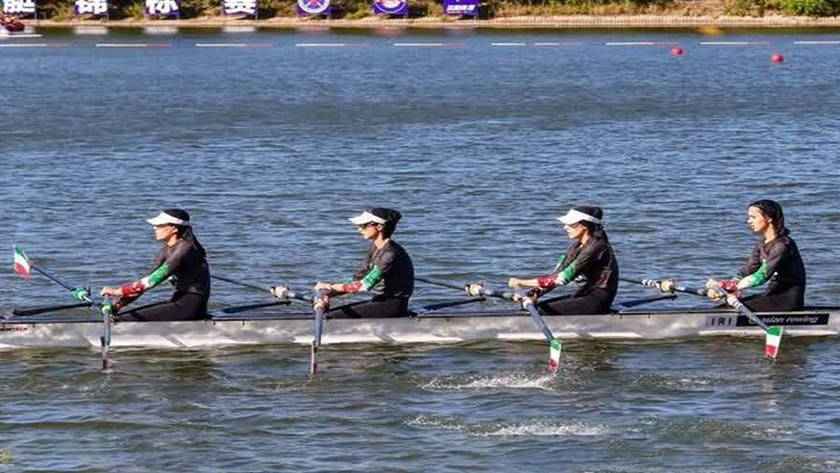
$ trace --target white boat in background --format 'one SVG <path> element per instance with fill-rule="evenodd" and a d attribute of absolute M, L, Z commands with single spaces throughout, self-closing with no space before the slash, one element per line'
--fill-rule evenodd
<path fill-rule="evenodd" d="M 336 319 L 325 322 L 323 344 L 362 343 L 405 344 L 412 343 L 455 343 L 469 341 L 510 340 L 545 340 L 526 312 L 502 311 L 453 311 L 422 314 L 405 318 L 379 319 Z M 313 336 L 311 313 L 260 310 L 247 314 L 227 315 L 216 311 L 209 320 L 174 322 L 119 322 L 113 325 L 111 347 L 189 348 L 247 344 L 311 344 Z M 764 331 L 734 310 L 690 310 L 628 311 L 605 315 L 543 316 L 555 336 L 563 340 L 586 339 L 622 339 L 633 340 L 717 336 L 737 336 L 764 337 Z M 60 315 L 10 316 L 0 319 L 0 349 L 31 347 L 101 347 L 102 318 L 94 313 L 90 315 Z M 835 336 L 840 334 L 840 307 L 815 307 L 799 312 L 757 314 L 766 324 L 784 327 L 785 336 Z"/>

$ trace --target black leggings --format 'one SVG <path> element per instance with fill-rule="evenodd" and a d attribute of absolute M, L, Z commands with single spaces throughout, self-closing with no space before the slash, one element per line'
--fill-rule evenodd
<path fill-rule="evenodd" d="M 176 293 L 170 302 L 159 302 L 135 308 L 118 314 L 118 321 L 168 321 L 201 320 L 207 318 L 207 305 L 208 297 L 204 295 L 189 293 Z"/>
<path fill-rule="evenodd" d="M 326 318 L 330 319 L 367 318 L 380 318 L 403 317 L 408 316 L 408 298 L 385 298 L 348 304 L 331 310 L 326 314 Z"/>
<path fill-rule="evenodd" d="M 603 314 L 610 313 L 612 300 L 606 293 L 593 292 L 587 295 L 579 296 L 567 295 L 553 298 L 538 302 L 537 307 L 541 313 L 548 315 L 582 315 Z"/>
<path fill-rule="evenodd" d="M 742 299 L 742 301 L 750 310 L 758 312 L 800 311 L 804 309 L 804 291 L 797 288 L 791 288 L 783 292 L 753 295 Z"/>

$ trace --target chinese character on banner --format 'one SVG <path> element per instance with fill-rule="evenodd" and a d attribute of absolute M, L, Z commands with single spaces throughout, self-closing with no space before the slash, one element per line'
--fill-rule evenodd
<path fill-rule="evenodd" d="M 445 15 L 456 16 L 467 16 L 476 17 L 478 14 L 478 0 L 443 0 L 443 11 Z"/>
<path fill-rule="evenodd" d="M 257 17 L 257 0 L 223 0 L 222 5 L 222 13 L 225 15 L 249 15 L 255 18 Z"/>
<path fill-rule="evenodd" d="M 299 16 L 318 16 L 320 15 L 331 16 L 331 9 L 330 0 L 297 0 L 296 8 Z"/>
<path fill-rule="evenodd" d="M 145 0 L 145 7 L 147 15 L 152 16 L 179 16 L 179 5 L 178 0 Z"/>
<path fill-rule="evenodd" d="M 34 15 L 36 11 L 36 5 L 34 0 L 3 0 L 3 11 L 5 14 L 26 15 Z"/>
<path fill-rule="evenodd" d="M 108 0 L 75 0 L 75 12 L 77 16 L 84 16 L 88 15 L 97 16 L 107 16 L 108 12 Z"/>
<path fill-rule="evenodd" d="M 407 0 L 374 0 L 373 10 L 375 14 L 401 15 L 406 16 L 408 15 L 408 4 Z"/>

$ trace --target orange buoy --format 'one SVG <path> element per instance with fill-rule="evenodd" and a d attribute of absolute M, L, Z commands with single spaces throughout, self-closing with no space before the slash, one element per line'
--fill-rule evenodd
<path fill-rule="evenodd" d="M 771 57 L 771 61 L 775 63 L 782 63 L 784 62 L 784 58 L 782 54 L 778 53 L 774 53 Z"/>
<path fill-rule="evenodd" d="M 684 54 L 685 53 L 684 49 L 678 46 L 675 46 L 671 48 L 671 54 L 676 56 L 680 56 Z"/>

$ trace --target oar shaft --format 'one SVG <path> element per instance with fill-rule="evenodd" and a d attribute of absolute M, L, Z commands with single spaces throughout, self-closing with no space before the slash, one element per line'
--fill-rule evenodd
<path fill-rule="evenodd" d="M 522 299 L 522 305 L 527 311 L 538 327 L 550 343 L 555 339 L 551 331 L 536 308 L 531 298 Z M 517 294 L 511 291 L 491 290 L 483 288 L 478 292 L 482 296 L 494 297 L 518 302 Z M 460 290 L 466 290 L 470 287 L 432 279 L 419 277 L 415 277 L 416 280 L 430 284 Z"/>
<path fill-rule="evenodd" d="M 759 318 L 737 298 L 734 298 L 734 303 L 729 304 L 758 326 L 762 328 L 765 332 L 769 330 L 769 326 Z M 671 291 L 691 294 L 706 297 L 708 293 L 708 290 L 687 287 L 675 284 L 670 285 Z M 655 288 L 659 288 L 660 281 L 646 279 L 642 280 L 621 277 L 620 280 Z"/>
<path fill-rule="evenodd" d="M 226 282 L 243 287 L 249 288 L 264 292 L 267 292 L 273 295 L 274 294 L 271 288 L 252 283 L 213 274 L 211 278 Z M 312 297 L 304 295 L 291 291 L 287 291 L 286 296 L 287 298 L 308 302 L 310 303 L 314 301 Z"/>
<path fill-rule="evenodd" d="M 707 296 L 707 291 L 703 289 L 697 289 L 675 284 L 670 285 L 671 291 L 691 294 L 701 296 Z M 649 279 L 637 279 L 621 277 L 620 280 L 622 281 L 659 289 L 662 281 L 658 281 Z"/>
<path fill-rule="evenodd" d="M 765 332 L 769 331 L 769 326 L 765 323 L 759 318 L 747 307 L 736 297 L 733 297 L 734 301 L 730 302 L 730 305 L 747 317 L 750 320 L 758 326 L 762 328 Z"/>
<path fill-rule="evenodd" d="M 422 277 L 415 277 L 415 280 L 429 284 L 452 289 L 466 291 L 467 286 L 456 284 L 458 283 L 452 283 L 435 279 L 428 278 Z"/>
<path fill-rule="evenodd" d="M 315 317 L 313 331 L 313 340 L 311 346 L 310 375 L 316 374 L 317 370 L 317 352 L 321 344 L 325 314 L 327 310 L 326 304 L 322 303 L 321 297 L 323 297 L 323 293 L 319 293 L 316 297 L 319 299 L 319 303 L 316 303 L 314 309 L 314 315 Z M 314 300 L 316 298 L 310 298 Z"/>
<path fill-rule="evenodd" d="M 30 268 L 36 271 L 41 274 L 45 277 L 68 290 L 72 291 L 76 288 L 72 286 L 43 269 L 38 266 L 34 265 L 30 263 Z"/>
<path fill-rule="evenodd" d="M 535 306 L 533 302 L 529 297 L 523 300 L 522 306 L 526 309 L 533 320 L 537 326 L 545 336 L 550 344 L 555 338 L 553 334 L 539 313 Z"/>
<path fill-rule="evenodd" d="M 226 282 L 243 287 L 249 288 L 260 291 L 265 292 L 271 293 L 271 289 L 267 287 L 226 277 L 213 274 L 211 278 Z"/>
<path fill-rule="evenodd" d="M 11 313 L 16 316 L 28 316 L 35 315 L 69 309 L 92 306 L 90 302 L 84 301 L 86 302 L 82 302 L 71 304 L 59 305 L 21 309 L 14 308 Z"/>
<path fill-rule="evenodd" d="M 468 293 L 469 285 L 461 285 L 444 281 L 422 277 L 415 277 L 415 280 L 433 285 L 464 291 Z M 515 296 L 515 293 L 510 291 L 506 291 L 482 289 L 479 295 L 510 300 L 514 300 Z"/>

